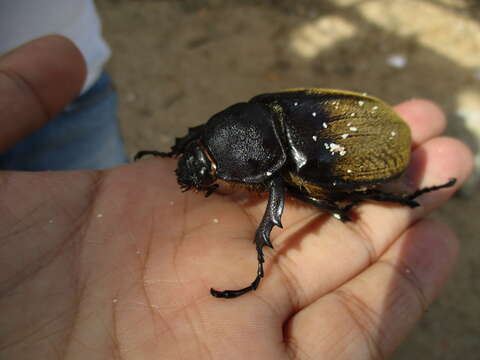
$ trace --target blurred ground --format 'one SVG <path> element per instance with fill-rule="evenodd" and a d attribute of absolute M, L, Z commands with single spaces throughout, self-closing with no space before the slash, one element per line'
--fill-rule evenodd
<path fill-rule="evenodd" d="M 464 139 L 478 155 L 480 144 L 480 9 L 478 2 L 465 0 L 316 0 L 267 0 L 263 1 L 203 0 L 154 1 L 150 0 L 97 0 L 104 23 L 104 30 L 114 54 L 109 66 L 121 97 L 120 116 L 128 148 L 132 154 L 139 149 L 154 149 L 167 150 L 174 137 L 183 135 L 188 127 L 204 122 L 214 113 L 233 103 L 246 100 L 259 93 L 297 87 L 319 87 L 349 89 L 376 95 L 393 104 L 415 97 L 429 98 L 441 105 L 449 117 L 449 134 Z M 460 236 L 462 244 L 461 258 L 455 273 L 442 297 L 432 306 L 408 340 L 398 351 L 393 359 L 458 359 L 471 360 L 480 358 L 480 222 L 476 218 L 480 213 L 479 182 L 473 178 L 469 185 L 436 215 L 452 226 Z"/>

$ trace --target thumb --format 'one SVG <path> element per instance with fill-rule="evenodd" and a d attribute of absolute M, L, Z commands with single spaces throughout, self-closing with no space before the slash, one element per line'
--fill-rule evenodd
<path fill-rule="evenodd" d="M 60 111 L 73 99 L 78 95 L 82 87 L 86 73 L 86 65 L 81 53 L 71 41 L 58 35 L 50 35 L 32 41 L 13 50 L 0 58 L 0 124 L 2 131 L 0 131 L 0 151 L 4 151 L 22 138 L 39 128 Z"/>

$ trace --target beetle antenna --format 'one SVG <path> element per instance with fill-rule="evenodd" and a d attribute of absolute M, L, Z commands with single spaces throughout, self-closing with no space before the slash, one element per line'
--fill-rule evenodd
<path fill-rule="evenodd" d="M 147 155 L 153 155 L 153 156 L 165 158 L 166 157 L 172 157 L 174 154 L 175 153 L 171 151 L 169 152 L 149 151 L 139 151 L 134 157 L 134 161 L 136 161 L 143 157 Z"/>

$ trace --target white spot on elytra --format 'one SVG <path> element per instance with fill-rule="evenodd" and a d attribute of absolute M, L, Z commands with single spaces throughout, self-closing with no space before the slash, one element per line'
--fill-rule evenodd
<path fill-rule="evenodd" d="M 353 127 L 353 126 L 349 128 L 350 130 L 355 132 L 356 131 L 358 130 L 357 127 Z"/>
<path fill-rule="evenodd" d="M 325 127 L 325 130 L 328 126 L 325 121 L 324 123 L 323 121 L 322 125 L 324 129 Z"/>
<path fill-rule="evenodd" d="M 336 213 L 334 213 L 333 216 L 334 217 L 339 220 L 341 219 L 341 218 L 340 214 Z"/>
<path fill-rule="evenodd" d="M 378 109 L 378 106 L 373 106 L 372 109 L 374 111 Z"/>
<path fill-rule="evenodd" d="M 316 112 L 312 112 L 312 116 L 315 117 L 316 117 L 317 113 Z"/>
<path fill-rule="evenodd" d="M 271 176 L 272 174 L 272 172 L 268 171 L 266 173 L 267 176 Z"/>
<path fill-rule="evenodd" d="M 392 131 L 391 134 L 392 137 L 396 135 L 396 132 L 394 131 Z"/>
<path fill-rule="evenodd" d="M 352 170 L 351 169 L 347 169 L 347 173 L 352 173 Z"/>
<path fill-rule="evenodd" d="M 360 101 L 362 100 L 358 101 L 358 105 L 361 106 L 365 105 L 364 104 L 364 101 Z"/>
<path fill-rule="evenodd" d="M 294 102 L 294 106 L 298 106 L 298 102 Z"/>
<path fill-rule="evenodd" d="M 354 117 L 356 114 L 357 113 L 351 113 L 351 117 Z"/>
<path fill-rule="evenodd" d="M 116 299 L 115 297 L 112 301 L 112 303 L 117 303 L 118 301 L 117 297 Z"/>
<path fill-rule="evenodd" d="M 98 218 L 102 218 L 103 216 L 103 214 L 101 213 L 99 213 L 95 216 Z"/>
<path fill-rule="evenodd" d="M 214 224 L 215 222 L 216 224 L 219 223 L 219 219 L 218 218 L 215 218 L 212 220 Z"/>
<path fill-rule="evenodd" d="M 329 143 L 331 144 L 324 143 L 326 149 L 330 150 L 331 154 L 337 153 L 341 156 L 345 155 L 346 151 L 344 147 L 338 144 L 334 143 Z"/>
<path fill-rule="evenodd" d="M 312 138 L 316 143 L 317 140 L 317 136 L 315 135 L 313 135 Z"/>
<path fill-rule="evenodd" d="M 365 92 L 362 93 L 363 96 L 367 96 L 367 93 Z"/>
<path fill-rule="evenodd" d="M 350 135 L 346 133 L 344 135 L 343 133 L 341 137 L 344 139 L 345 139 Z"/>

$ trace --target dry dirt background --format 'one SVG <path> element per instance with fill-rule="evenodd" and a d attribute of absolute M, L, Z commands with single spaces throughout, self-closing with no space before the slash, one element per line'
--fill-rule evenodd
<path fill-rule="evenodd" d="M 109 66 L 120 95 L 120 117 L 128 149 L 132 154 L 139 149 L 167 149 L 174 137 L 183 135 L 188 127 L 204 122 L 214 113 L 233 103 L 245 100 L 259 93 L 295 87 L 328 87 L 354 90 L 376 95 L 393 104 L 415 97 L 429 98 L 441 105 L 449 117 L 448 135 L 460 137 L 478 154 L 480 143 L 480 6 L 477 1 L 459 0 L 297 0 L 234 1 L 230 0 L 189 0 L 167 1 L 141 0 L 96 0 L 104 23 L 104 31 L 114 54 Z M 395 354 L 394 359 L 456 359 L 475 360 L 480 358 L 480 218 L 479 182 L 473 177 L 469 184 L 436 215 L 455 228 L 462 242 L 461 257 L 455 273 L 441 297 L 425 315 L 414 332 Z"/>

